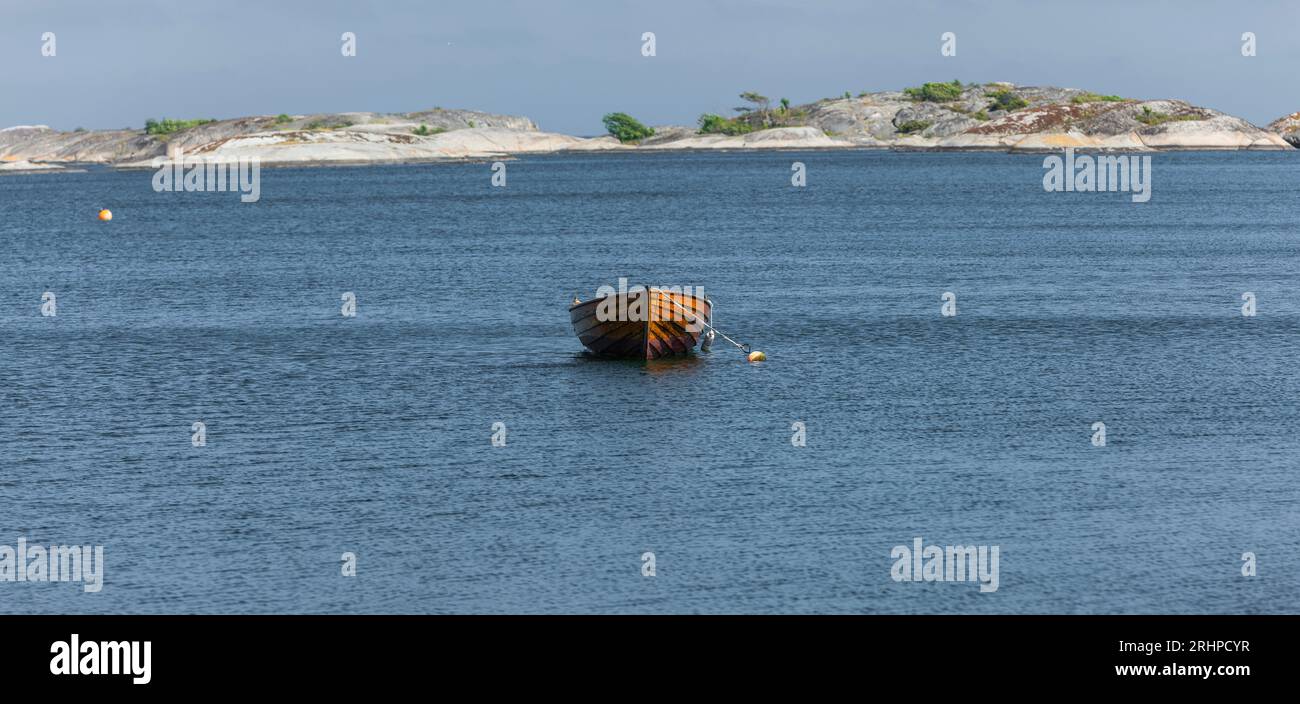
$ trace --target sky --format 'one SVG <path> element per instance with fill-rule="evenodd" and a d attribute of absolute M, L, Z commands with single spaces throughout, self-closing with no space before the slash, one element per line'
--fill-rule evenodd
<path fill-rule="evenodd" d="M 996 81 L 1080 88 L 1137 98 L 1179 98 L 1263 124 L 1300 109 L 1295 80 L 1300 63 L 1300 0 L 1245 2 L 977 0 L 714 0 L 635 2 L 616 0 L 390 0 L 216 0 L 0 0 L 0 125 L 45 124 L 57 129 L 141 127 L 147 118 L 223 118 L 262 114 L 362 111 L 401 112 L 440 107 L 526 115 L 546 130 L 581 135 L 600 134 L 603 113 L 628 112 L 649 125 L 693 124 L 702 112 L 730 113 L 742 91 L 751 90 L 798 104 L 850 92 L 886 90 L 937 80 Z M 956 33 L 956 56 L 941 56 L 941 34 Z M 356 34 L 356 57 L 342 56 L 342 33 Z M 1242 57 L 1243 32 L 1256 35 L 1256 56 Z M 41 56 L 44 32 L 55 33 L 56 56 Z M 642 36 L 654 32 L 656 56 L 642 56 Z"/>

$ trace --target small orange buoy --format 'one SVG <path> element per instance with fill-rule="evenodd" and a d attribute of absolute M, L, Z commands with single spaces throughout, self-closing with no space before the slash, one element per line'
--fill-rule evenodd
<path fill-rule="evenodd" d="M 110 221 L 113 216 L 111 211 L 107 209 L 102 209 L 98 214 L 98 218 L 102 221 Z"/>
<path fill-rule="evenodd" d="M 753 362 L 759 362 L 766 361 L 766 356 L 764 352 L 758 351 L 752 351 L 748 356 L 748 361 Z"/>

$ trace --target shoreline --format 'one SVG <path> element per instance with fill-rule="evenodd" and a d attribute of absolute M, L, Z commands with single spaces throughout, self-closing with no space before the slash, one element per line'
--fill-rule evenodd
<path fill-rule="evenodd" d="M 1292 151 L 1300 144 L 1300 112 L 1261 127 L 1235 116 L 1174 99 L 1146 100 L 1047 86 L 1020 86 L 1004 82 L 962 84 L 955 82 L 824 99 L 796 107 L 748 92 L 740 96 L 753 106 L 739 108 L 737 117 L 701 114 L 698 127 L 675 125 L 647 127 L 624 113 L 608 113 L 603 120 L 612 134 L 584 137 L 544 131 L 528 117 L 438 107 L 407 113 L 348 112 L 305 115 L 260 115 L 217 120 L 147 120 L 145 129 L 61 132 L 39 124 L 0 129 L 0 173 L 63 172 L 70 166 L 97 164 L 120 170 L 156 169 L 157 159 L 252 161 L 271 168 L 457 163 L 508 160 L 536 154 L 845 151 L 1059 153 L 1070 147 L 1081 153 L 1146 153 L 1184 151 Z"/>
<path fill-rule="evenodd" d="M 715 148 L 686 147 L 676 148 L 588 150 L 582 149 L 526 152 L 483 156 L 399 159 L 311 160 L 292 160 L 260 161 L 259 168 L 284 169 L 352 168 L 371 166 L 412 166 L 491 163 L 497 161 L 509 162 L 532 156 L 616 155 L 726 154 L 871 152 L 940 154 L 953 153 L 1004 154 L 1010 156 L 1040 156 L 1063 153 L 1065 147 L 1010 150 L 988 147 L 931 147 L 909 146 L 884 147 L 860 145 L 841 146 L 739 147 Z M 143 164 L 111 164 L 83 161 L 35 162 L 44 165 L 38 168 L 0 170 L 0 176 L 71 173 L 88 173 L 92 168 L 121 172 L 156 171 L 154 166 Z M 1238 148 L 1205 146 L 1135 150 L 1110 147 L 1086 147 L 1071 147 L 1076 154 L 1165 153 L 1284 153 L 1300 150 L 1277 148 Z"/>

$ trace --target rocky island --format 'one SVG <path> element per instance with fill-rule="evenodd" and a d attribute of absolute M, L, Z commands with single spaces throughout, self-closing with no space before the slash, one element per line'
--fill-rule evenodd
<path fill-rule="evenodd" d="M 0 172 L 33 172 L 82 162 L 125 168 L 148 168 L 155 157 L 178 153 L 228 158 L 257 157 L 270 166 L 404 163 L 501 158 L 519 154 L 588 151 L 646 151 L 722 149 L 863 149 L 1048 151 L 1066 148 L 1123 151 L 1178 150 L 1273 150 L 1300 147 L 1300 113 L 1289 115 L 1262 129 L 1240 118 L 1178 100 L 1142 100 L 1067 88 L 1020 86 L 1009 83 L 964 84 L 954 80 L 891 91 L 846 94 L 798 106 L 750 92 L 740 95 L 748 104 L 733 117 L 703 114 L 696 126 L 644 127 L 622 112 L 605 116 L 611 135 L 584 138 L 542 131 L 529 118 L 440 108 L 408 113 L 347 113 L 259 116 L 219 120 L 148 121 L 144 130 L 59 131 L 43 126 L 19 126 L 0 130 Z"/>
<path fill-rule="evenodd" d="M 1300 112 L 1296 112 L 1278 119 L 1268 125 L 1268 129 L 1277 134 L 1294 147 L 1300 148 Z"/>

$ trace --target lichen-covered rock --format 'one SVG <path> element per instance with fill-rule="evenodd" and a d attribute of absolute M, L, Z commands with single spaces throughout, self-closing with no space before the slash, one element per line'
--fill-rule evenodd
<path fill-rule="evenodd" d="M 972 117 L 960 107 L 939 103 L 920 102 L 904 106 L 896 112 L 893 122 L 896 131 L 902 134 L 925 137 L 940 138 L 961 134 L 981 123 Z"/>

